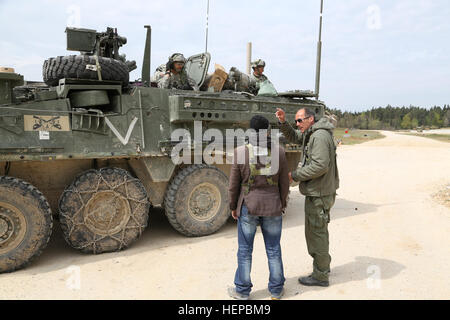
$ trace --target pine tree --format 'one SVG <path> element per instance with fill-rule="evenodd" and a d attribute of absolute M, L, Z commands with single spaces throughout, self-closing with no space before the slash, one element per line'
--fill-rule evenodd
<path fill-rule="evenodd" d="M 403 117 L 401 124 L 401 127 L 404 129 L 410 129 L 411 127 L 411 119 L 409 113 L 407 114 Z"/>

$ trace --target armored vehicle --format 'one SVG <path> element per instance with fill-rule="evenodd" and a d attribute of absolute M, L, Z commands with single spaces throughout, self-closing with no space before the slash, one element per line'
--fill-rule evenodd
<path fill-rule="evenodd" d="M 119 53 L 119 48 L 126 43 L 126 38 L 119 36 L 116 29 L 110 28 L 103 32 L 87 29 L 67 28 L 67 50 L 81 51 L 78 55 L 50 58 L 43 63 L 43 82 L 24 82 L 23 77 L 12 70 L 3 67 L 0 76 L 0 272 L 9 272 L 24 266 L 44 249 L 51 236 L 54 218 L 59 219 L 63 235 L 69 245 L 83 252 L 96 254 L 124 249 L 141 236 L 147 226 L 151 206 L 162 206 L 171 225 L 185 236 L 204 236 L 218 231 L 226 222 L 230 215 L 227 199 L 229 166 L 227 161 L 206 164 L 202 154 L 211 139 L 203 135 L 206 129 L 215 129 L 225 135 L 226 129 L 248 128 L 251 117 L 255 114 L 262 114 L 269 119 L 273 128 L 277 128 L 276 108 L 283 108 L 291 120 L 300 107 L 312 108 L 320 118 L 324 115 L 324 104 L 316 99 L 318 94 L 310 91 L 292 91 L 273 97 L 259 96 L 231 90 L 219 92 L 159 89 L 150 80 L 151 27 L 147 26 L 147 35 L 141 80 L 129 82 L 129 72 L 137 66 Z M 176 129 L 183 129 L 194 136 L 200 134 L 200 163 L 175 163 L 170 155 L 178 141 L 171 138 Z M 210 53 L 202 53 L 189 58 L 184 68 L 201 88 L 208 70 Z M 290 170 L 296 168 L 300 159 L 299 145 L 285 145 Z M 195 121 L 201 124 L 201 132 L 196 132 Z M 216 154 L 225 159 L 228 153 Z M 199 145 L 190 146 L 194 151 Z"/>

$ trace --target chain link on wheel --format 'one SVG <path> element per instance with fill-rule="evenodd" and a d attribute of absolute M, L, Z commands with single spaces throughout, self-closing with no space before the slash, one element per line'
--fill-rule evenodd
<path fill-rule="evenodd" d="M 139 237 L 147 226 L 150 203 L 145 189 L 140 181 L 132 176 L 125 170 L 117 168 L 105 168 L 98 170 L 89 170 L 78 176 L 75 180 L 64 192 L 60 200 L 61 225 L 65 239 L 73 247 L 82 251 L 96 254 L 106 252 L 122 250 L 127 247 Z"/>

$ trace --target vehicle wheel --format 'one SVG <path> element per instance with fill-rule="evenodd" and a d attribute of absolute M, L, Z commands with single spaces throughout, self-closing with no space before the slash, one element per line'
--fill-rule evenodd
<path fill-rule="evenodd" d="M 22 268 L 39 255 L 46 246 L 51 236 L 53 222 L 51 210 L 48 202 L 41 192 L 36 188 L 30 184 L 17 178 L 2 176 L 0 179 L 0 272 L 10 272 Z"/>
<path fill-rule="evenodd" d="M 146 191 L 142 183 L 125 170 L 117 168 L 103 168 L 99 170 L 91 169 L 81 174 L 66 188 L 61 197 L 59 203 L 60 222 L 65 240 L 73 247 L 83 252 L 96 254 L 121 250 L 127 247 L 141 236 L 143 230 L 147 227 L 150 204 Z"/>
<path fill-rule="evenodd" d="M 61 56 L 54 58 L 50 58 L 44 61 L 43 68 L 43 79 L 46 84 L 50 86 L 57 86 L 60 79 L 67 78 L 98 80 L 98 72 L 93 70 L 87 69 L 87 65 L 97 65 L 94 56 L 84 55 L 70 55 L 68 56 Z M 129 73 L 128 66 L 124 62 L 110 58 L 98 57 L 99 63 L 101 70 L 102 80 L 106 80 L 121 81 L 124 85 L 129 83 Z"/>
<path fill-rule="evenodd" d="M 203 165 L 193 165 L 185 168 L 176 175 L 170 184 L 166 193 L 165 202 L 165 213 L 171 225 L 179 232 L 187 236 L 203 236 L 211 234 L 220 229 L 226 222 L 230 214 L 228 203 L 228 178 L 224 173 L 215 167 L 202 164 Z"/>

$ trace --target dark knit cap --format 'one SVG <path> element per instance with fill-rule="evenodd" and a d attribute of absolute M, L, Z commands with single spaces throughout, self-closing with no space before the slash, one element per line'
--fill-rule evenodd
<path fill-rule="evenodd" d="M 256 115 L 252 117 L 250 121 L 250 128 L 255 130 L 257 132 L 260 130 L 267 129 L 265 130 L 269 129 L 269 123 L 268 119 L 261 115 Z"/>

